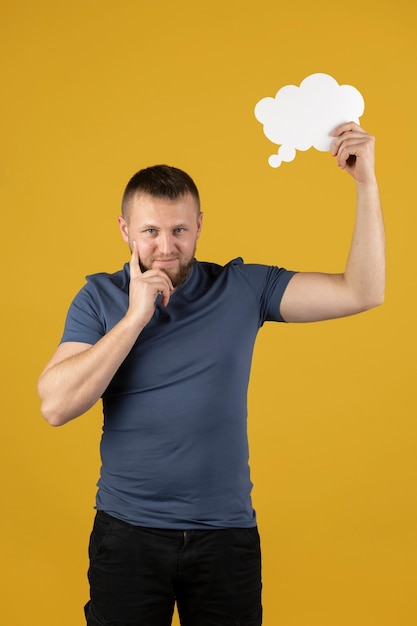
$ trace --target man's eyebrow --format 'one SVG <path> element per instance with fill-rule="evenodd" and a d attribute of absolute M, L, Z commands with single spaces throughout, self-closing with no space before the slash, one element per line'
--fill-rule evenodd
<path fill-rule="evenodd" d="M 166 226 L 172 229 L 179 228 L 186 228 L 190 225 L 189 224 L 182 222 L 181 223 L 175 224 L 171 226 Z M 140 228 L 147 229 L 151 228 L 160 230 L 160 227 L 150 223 L 145 223 L 140 226 Z"/>

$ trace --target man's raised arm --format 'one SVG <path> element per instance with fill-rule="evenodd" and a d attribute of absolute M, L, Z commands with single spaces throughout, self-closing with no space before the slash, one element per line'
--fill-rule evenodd
<path fill-rule="evenodd" d="M 340 126 L 334 132 L 335 139 L 332 153 L 336 158 L 339 166 L 352 175 L 356 183 L 357 195 L 356 221 L 350 250 L 345 270 L 343 274 L 332 274 L 301 272 L 295 275 L 288 285 L 281 303 L 281 315 L 287 322 L 309 322 L 348 316 L 380 305 L 384 301 L 385 279 L 385 234 L 378 188 L 375 174 L 374 153 L 374 138 L 366 133 L 360 126 L 352 122 Z"/>

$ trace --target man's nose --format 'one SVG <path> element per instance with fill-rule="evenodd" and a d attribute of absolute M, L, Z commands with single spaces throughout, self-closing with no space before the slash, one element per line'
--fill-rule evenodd
<path fill-rule="evenodd" d="M 173 238 L 171 234 L 169 233 L 161 233 L 159 237 L 159 239 L 158 243 L 160 252 L 165 255 L 169 255 L 172 252 L 173 248 Z"/>

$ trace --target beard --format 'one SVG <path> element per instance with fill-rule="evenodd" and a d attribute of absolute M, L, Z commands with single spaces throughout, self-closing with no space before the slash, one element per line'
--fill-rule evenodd
<path fill-rule="evenodd" d="M 190 272 L 194 262 L 194 257 L 185 262 L 180 263 L 177 270 L 175 271 L 164 269 L 161 271 L 165 272 L 170 279 L 173 285 L 174 289 L 176 289 L 185 282 Z M 145 266 L 140 260 L 139 264 L 142 272 L 152 269 L 152 266 Z"/>

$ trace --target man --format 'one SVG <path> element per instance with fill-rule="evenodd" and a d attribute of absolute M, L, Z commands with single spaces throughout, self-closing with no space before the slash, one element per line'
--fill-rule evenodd
<path fill-rule="evenodd" d="M 104 412 L 104 427 L 101 445 L 102 466 L 96 505 L 97 513 L 90 541 L 90 600 L 85 609 L 88 626 L 169 626 L 176 601 L 182 626 L 259 626 L 261 622 L 261 581 L 259 540 L 251 498 L 246 423 L 246 397 L 253 346 L 258 330 L 265 321 L 306 322 L 346 316 L 377 306 L 383 301 L 385 278 L 384 230 L 374 169 L 374 139 L 358 126 L 348 122 L 335 130 L 333 152 L 339 165 L 353 175 L 357 190 L 357 216 L 350 253 L 344 274 L 296 273 L 274 267 L 246 265 L 238 258 L 224 267 L 194 260 L 196 245 L 202 226 L 198 192 L 191 178 L 179 169 L 158 165 L 138 172 L 126 186 L 119 225 L 124 241 L 130 245 L 131 259 L 121 272 L 91 276 L 70 307 L 62 341 L 39 380 L 43 416 L 56 427 L 86 412 L 102 396 Z"/>

